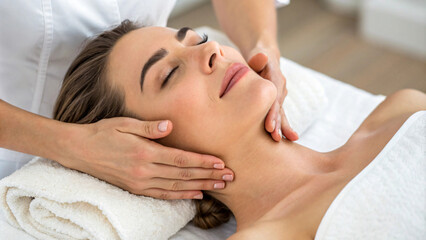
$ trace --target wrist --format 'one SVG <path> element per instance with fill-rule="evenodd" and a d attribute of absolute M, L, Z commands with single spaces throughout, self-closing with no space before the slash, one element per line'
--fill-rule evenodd
<path fill-rule="evenodd" d="M 81 134 L 80 128 L 82 127 L 78 124 L 67 123 L 56 121 L 56 126 L 57 124 L 56 130 L 54 134 L 54 139 L 56 140 L 53 144 L 55 150 L 53 152 L 52 160 L 56 161 L 62 165 L 68 167 L 73 168 L 72 159 L 75 159 L 76 149 L 79 149 L 79 141 L 75 139 Z"/>

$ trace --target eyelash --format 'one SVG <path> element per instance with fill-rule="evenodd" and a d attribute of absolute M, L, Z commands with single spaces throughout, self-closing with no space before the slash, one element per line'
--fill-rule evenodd
<path fill-rule="evenodd" d="M 163 88 L 166 84 L 175 71 L 180 67 L 178 66 L 174 68 L 173 68 L 162 83 L 161 88 Z M 204 33 L 203 32 L 202 39 L 199 43 L 196 44 L 199 45 L 206 43 L 208 40 L 208 35 Z"/>
<path fill-rule="evenodd" d="M 202 41 L 197 44 L 198 45 L 200 45 L 208 41 L 208 35 L 204 33 L 203 32 Z"/>

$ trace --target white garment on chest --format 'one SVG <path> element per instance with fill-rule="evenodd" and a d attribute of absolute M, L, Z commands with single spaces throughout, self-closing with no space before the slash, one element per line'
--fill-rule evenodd
<path fill-rule="evenodd" d="M 426 235 L 426 164 L 425 160 L 426 154 L 426 111 L 420 111 L 410 116 L 374 160 L 344 187 L 332 203 L 323 218 L 316 233 L 315 240 L 342 240 L 363 239 L 386 240 L 392 239 L 399 240 L 424 240 Z"/>
<path fill-rule="evenodd" d="M 52 110 L 66 71 L 86 38 L 102 32 L 111 26 L 119 24 L 123 19 L 130 19 L 148 25 L 165 26 L 169 15 L 175 4 L 175 0 L 163 0 L 159 1 L 143 0 L 75 0 L 71 1 L 59 0 L 54 1 L 50 0 L 31 1 L 23 0 L 1 0 L 0 8 L 0 99 L 20 108 L 48 117 L 52 117 Z M 0 148 L 0 178 L 2 178 L 2 165 L 7 168 L 3 161 L 13 161 L 17 166 L 21 164 L 19 160 L 27 161 L 31 158 L 23 154 Z"/>

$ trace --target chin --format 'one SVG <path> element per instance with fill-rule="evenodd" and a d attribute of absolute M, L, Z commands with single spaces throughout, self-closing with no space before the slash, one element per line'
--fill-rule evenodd
<path fill-rule="evenodd" d="M 267 116 L 266 115 L 269 111 L 269 110 L 276 99 L 277 95 L 277 89 L 276 87 L 271 81 L 262 79 L 255 87 L 256 89 L 254 92 L 253 96 L 252 101 L 256 106 L 260 112 L 259 114 L 263 114 L 263 116 Z"/>
<path fill-rule="evenodd" d="M 243 125 L 241 129 L 246 129 L 252 127 L 261 123 L 263 126 L 265 118 L 276 98 L 277 94 L 277 90 L 275 86 L 272 82 L 267 80 L 261 79 L 253 82 L 250 86 L 248 90 L 244 95 L 244 99 L 241 104 L 238 105 L 235 110 L 236 117 L 240 118 L 239 125 Z"/>

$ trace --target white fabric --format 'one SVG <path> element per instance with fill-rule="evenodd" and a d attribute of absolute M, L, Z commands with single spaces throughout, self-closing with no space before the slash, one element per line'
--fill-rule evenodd
<path fill-rule="evenodd" d="M 53 161 L 36 158 L 16 172 L 0 181 L 0 208 L 4 213 L 9 223 L 17 228 L 22 228 L 31 235 L 40 239 L 120 239 L 125 240 L 148 239 L 167 239 L 188 223 L 193 217 L 195 213 L 195 208 L 191 200 L 177 200 L 169 201 L 134 195 L 84 173 L 68 169 Z"/>
<path fill-rule="evenodd" d="M 377 240 L 400 239 L 420 240 L 425 239 L 426 233 L 426 111 L 419 111 L 411 116 L 396 133 L 385 147 L 375 159 L 353 179 L 348 183 L 331 204 L 320 224 L 315 240 L 373 239 Z"/>
<path fill-rule="evenodd" d="M 286 78 L 286 85 L 288 92 L 287 96 L 284 101 L 283 106 L 287 118 L 291 127 L 301 136 L 312 123 L 320 116 L 327 104 L 327 98 L 323 87 L 316 76 L 304 70 L 296 64 L 288 64 L 288 61 L 281 57 L 280 60 L 280 67 L 282 72 Z"/>
<path fill-rule="evenodd" d="M 290 0 L 275 0 L 275 6 L 278 8 L 288 5 L 290 2 Z"/>
<path fill-rule="evenodd" d="M 164 26 L 176 0 L 163 0 L 159 1 L 143 0 L 76 0 L 70 1 L 62 0 L 58 1 L 46 0 L 33 1 L 21 0 L 0 0 L 0 98 L 18 107 L 44 116 L 51 117 L 54 104 L 66 71 L 85 39 L 103 31 L 127 18 L 146 24 Z M 30 160 L 32 156 L 0 148 L 0 179 L 22 166 Z"/>

